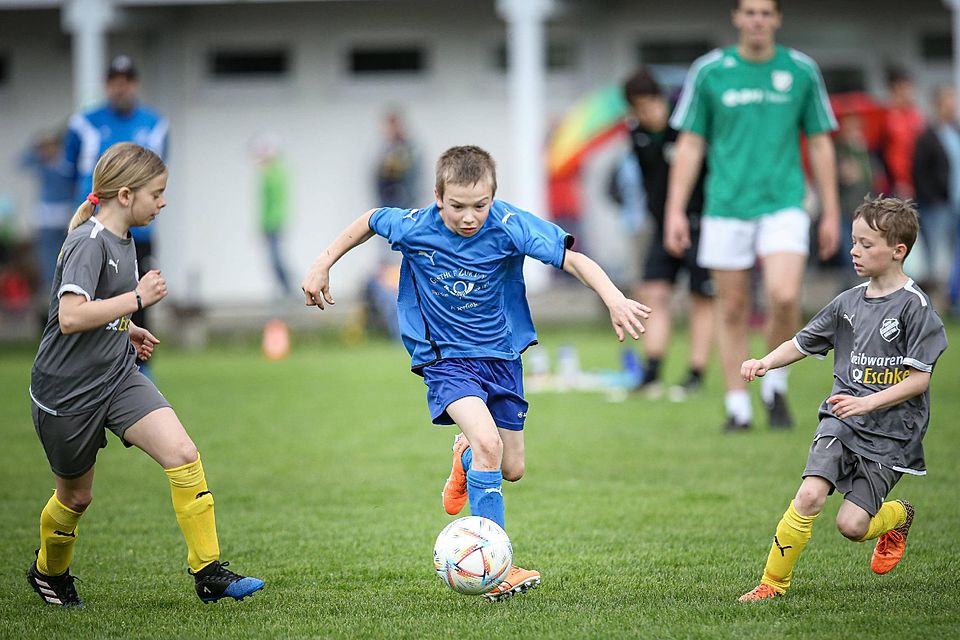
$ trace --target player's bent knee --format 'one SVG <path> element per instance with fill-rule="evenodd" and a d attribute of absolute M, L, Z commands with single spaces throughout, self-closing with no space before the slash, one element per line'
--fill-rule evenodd
<path fill-rule="evenodd" d="M 775 312 L 784 309 L 799 306 L 799 290 L 795 290 L 789 287 L 775 287 L 767 292 L 768 301 L 771 307 L 771 311 Z"/>
<path fill-rule="evenodd" d="M 198 451 L 195 445 L 191 440 L 179 443 L 168 453 L 170 462 L 168 466 L 171 468 L 182 466 L 193 463 L 198 459 L 199 455 Z"/>
<path fill-rule="evenodd" d="M 524 464 L 508 466 L 503 465 L 502 471 L 503 479 L 510 482 L 514 482 L 518 481 L 523 477 L 525 470 Z"/>
<path fill-rule="evenodd" d="M 869 520 L 863 521 L 858 518 L 843 517 L 838 515 L 836 523 L 839 532 L 845 537 L 853 541 L 861 541 L 869 528 Z"/>
<path fill-rule="evenodd" d="M 800 514 L 805 515 L 811 515 L 819 513 L 822 509 L 825 498 L 815 491 L 807 488 L 801 488 L 798 492 L 795 499 L 795 507 Z"/>
<path fill-rule="evenodd" d="M 503 441 L 496 435 L 491 436 L 475 438 L 475 442 L 471 442 L 471 447 L 473 452 L 474 463 L 495 468 L 500 467 L 503 454 Z"/>

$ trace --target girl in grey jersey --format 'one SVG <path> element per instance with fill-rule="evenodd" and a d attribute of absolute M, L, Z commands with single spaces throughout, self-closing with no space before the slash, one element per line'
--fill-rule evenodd
<path fill-rule="evenodd" d="M 903 262 L 917 238 L 919 224 L 912 204 L 895 198 L 866 199 L 853 215 L 851 256 L 856 273 L 869 281 L 841 294 L 819 312 L 801 331 L 760 360 L 746 360 L 740 370 L 747 382 L 810 355 L 821 358 L 834 349 L 834 387 L 819 411 L 820 422 L 809 453 L 800 488 L 778 525 L 760 584 L 740 597 L 741 603 L 778 597 L 789 589 L 793 569 L 812 532 L 813 524 L 829 494 L 838 489 L 845 497 L 837 516 L 837 527 L 844 536 L 855 541 L 877 539 L 870 568 L 879 575 L 891 571 L 902 559 L 915 510 L 907 500 L 887 501 L 887 496 L 903 474 L 925 474 L 922 441 L 930 416 L 929 382 L 936 362 L 948 345 L 943 325 L 926 296 L 903 271 Z"/>
<path fill-rule="evenodd" d="M 138 280 L 135 248 L 128 229 L 149 224 L 165 205 L 166 167 L 155 153 L 130 142 L 110 146 L 96 165 L 92 192 L 75 213 L 58 261 L 48 318 L 31 374 L 30 394 L 34 424 L 56 479 L 56 489 L 40 516 L 40 547 L 27 575 L 28 581 L 45 603 L 63 606 L 81 606 L 69 569 L 77 536 L 77 524 L 92 499 L 94 468 L 98 451 L 106 445 L 106 428 L 119 437 L 125 446 L 138 446 L 163 466 L 170 483 L 174 509 L 188 548 L 188 563 L 199 597 L 206 603 L 229 597 L 240 599 L 264 587 L 262 580 L 237 575 L 220 562 L 212 495 L 208 489 L 198 451 L 169 404 L 150 381 L 139 372 L 135 359 L 148 360 L 159 340 L 130 321 L 132 313 L 163 300 L 168 291 L 159 270 L 150 271 Z"/>

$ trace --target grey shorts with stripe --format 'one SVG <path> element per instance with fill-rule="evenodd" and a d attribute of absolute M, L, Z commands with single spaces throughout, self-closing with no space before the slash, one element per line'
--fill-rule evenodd
<path fill-rule="evenodd" d="M 832 436 L 821 436 L 811 445 L 803 477 L 818 476 L 828 480 L 833 486 L 830 493 L 837 489 L 848 500 L 864 509 L 871 517 L 875 516 L 888 494 L 903 475 L 902 473 L 881 465 L 858 454 L 846 447 L 839 439 Z"/>
<path fill-rule="evenodd" d="M 127 447 L 132 446 L 123 439 L 125 431 L 143 417 L 156 410 L 171 406 L 151 381 L 137 370 L 128 375 L 109 398 L 99 407 L 86 413 L 63 416 L 51 414 L 32 403 L 32 414 L 34 425 L 54 474 L 65 479 L 77 478 L 85 474 L 94 466 L 99 449 L 107 446 L 106 429 L 112 431 Z"/>

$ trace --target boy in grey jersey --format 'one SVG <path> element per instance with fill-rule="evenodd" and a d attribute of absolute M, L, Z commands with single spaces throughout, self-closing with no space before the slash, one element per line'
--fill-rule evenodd
<path fill-rule="evenodd" d="M 132 143 L 118 143 L 105 150 L 94 171 L 94 188 L 71 220 L 70 232 L 59 257 L 48 318 L 32 370 L 30 392 L 34 425 L 55 477 L 56 489 L 40 513 L 40 543 L 36 559 L 27 572 L 27 581 L 45 603 L 66 607 L 82 605 L 69 570 L 80 519 L 91 501 L 95 463 L 99 449 L 107 445 L 105 430 L 113 431 L 126 446 L 137 446 L 160 463 L 168 477 L 174 510 L 189 552 L 187 558 L 197 594 L 205 603 L 228 597 L 240 600 L 263 587 L 264 581 L 235 574 L 220 561 L 213 502 L 197 449 L 167 401 L 135 365 L 135 359 L 149 360 L 158 339 L 131 321 L 133 313 L 161 301 L 168 293 L 160 271 L 151 270 L 138 280 L 137 259 L 129 228 L 149 224 L 165 205 L 166 167 L 155 153 Z"/>
<path fill-rule="evenodd" d="M 947 345 L 943 324 L 925 295 L 903 271 L 903 262 L 916 240 L 919 226 L 913 205 L 895 198 L 866 199 L 853 215 L 851 256 L 857 274 L 870 280 L 843 293 L 821 310 L 802 330 L 761 359 L 746 360 L 740 370 L 746 382 L 810 355 L 821 358 L 834 349 L 834 384 L 831 394 L 820 407 L 818 426 L 798 491 L 778 525 L 760 584 L 740 597 L 741 602 L 770 599 L 784 594 L 790 585 L 793 569 L 812 532 L 812 526 L 828 495 L 839 489 L 845 496 L 837 517 L 837 527 L 844 536 L 855 541 L 878 539 L 870 565 L 876 574 L 888 573 L 902 559 L 915 508 L 906 500 L 884 501 L 902 474 L 925 475 L 922 443 L 930 413 L 929 383 L 935 364 Z"/>

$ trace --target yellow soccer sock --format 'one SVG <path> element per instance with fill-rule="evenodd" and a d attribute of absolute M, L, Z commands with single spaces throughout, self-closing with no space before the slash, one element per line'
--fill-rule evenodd
<path fill-rule="evenodd" d="M 818 514 L 810 516 L 804 516 L 798 513 L 792 501 L 778 524 L 775 536 L 765 567 L 761 582 L 773 587 L 782 593 L 789 588 L 794 567 L 804 547 L 811 537 L 813 524 Z"/>
<path fill-rule="evenodd" d="M 67 507 L 59 501 L 54 493 L 41 512 L 40 521 L 40 546 L 37 558 L 37 568 L 40 573 L 49 576 L 59 576 L 67 571 L 72 560 L 73 551 L 76 540 L 78 522 L 82 514 Z"/>
<path fill-rule="evenodd" d="M 874 539 L 904 524 L 907 517 L 907 513 L 905 508 L 901 502 L 897 501 L 884 502 L 877 513 L 871 520 L 867 532 L 859 541 L 864 541 Z"/>
<path fill-rule="evenodd" d="M 177 520 L 188 548 L 188 566 L 195 573 L 219 558 L 219 547 L 215 521 L 213 496 L 208 490 L 201 461 L 198 454 L 198 460 L 179 467 L 164 470 L 170 482 L 173 505 Z"/>

